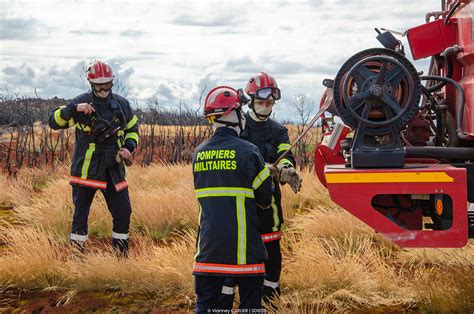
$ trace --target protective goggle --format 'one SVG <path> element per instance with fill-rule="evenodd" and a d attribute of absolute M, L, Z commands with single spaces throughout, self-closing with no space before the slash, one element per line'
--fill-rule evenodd
<path fill-rule="evenodd" d="M 275 100 L 279 100 L 281 97 L 281 93 L 279 88 L 273 87 L 265 87 L 267 88 L 258 89 L 255 93 L 255 98 L 261 100 L 266 100 L 270 99 L 270 97 L 274 99 Z"/>
<path fill-rule="evenodd" d="M 111 90 L 113 86 L 113 83 L 111 82 L 107 83 L 101 84 L 92 84 L 93 88 L 94 88 L 95 92 L 99 93 L 103 91 L 107 92 Z"/>

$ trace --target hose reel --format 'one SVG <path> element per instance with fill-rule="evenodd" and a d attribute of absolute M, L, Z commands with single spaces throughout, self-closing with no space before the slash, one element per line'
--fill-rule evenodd
<path fill-rule="evenodd" d="M 349 58 L 339 70 L 334 81 L 333 97 L 336 111 L 345 124 L 356 130 L 351 149 L 351 165 L 356 168 L 377 167 L 403 167 L 404 161 L 404 153 L 399 134 L 400 129 L 404 128 L 418 110 L 422 92 L 422 87 L 419 75 L 414 66 L 401 54 L 391 49 L 374 48 L 362 51 Z"/>
<path fill-rule="evenodd" d="M 418 73 L 412 64 L 402 55 L 390 49 L 375 48 L 362 51 L 348 59 L 339 70 L 334 81 L 334 102 L 337 113 L 344 122 L 353 129 L 357 129 L 360 123 L 364 123 L 367 127 L 365 133 L 373 135 L 389 134 L 392 125 L 398 130 L 404 127 L 417 111 L 421 96 L 422 87 Z"/>

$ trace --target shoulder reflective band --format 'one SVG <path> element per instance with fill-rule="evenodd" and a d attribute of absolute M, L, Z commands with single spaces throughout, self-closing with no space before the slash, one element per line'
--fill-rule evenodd
<path fill-rule="evenodd" d="M 282 232 L 280 231 L 275 232 L 266 234 L 261 234 L 261 236 L 264 243 L 269 242 L 281 239 Z"/>
<path fill-rule="evenodd" d="M 127 240 L 129 238 L 129 234 L 127 233 L 120 233 L 112 232 L 112 238 L 122 240 Z"/>
<path fill-rule="evenodd" d="M 136 115 L 134 115 L 132 119 L 127 123 L 126 128 L 127 129 L 129 129 L 133 127 L 138 121 L 138 119 Z"/>
<path fill-rule="evenodd" d="M 291 161 L 285 158 L 283 158 L 279 163 L 279 165 L 288 165 L 292 167 L 294 167 L 294 166 Z"/>
<path fill-rule="evenodd" d="M 237 251 L 237 264 L 242 265 L 246 264 L 246 255 L 247 239 L 246 220 L 245 197 L 240 196 L 236 198 L 236 205 L 237 227 L 238 232 Z"/>
<path fill-rule="evenodd" d="M 212 188 L 204 188 L 195 190 L 196 196 L 197 198 L 210 197 L 223 197 L 228 196 L 233 197 L 237 197 L 241 196 L 250 198 L 254 198 L 254 193 L 252 189 L 245 188 L 229 187 L 214 187 Z"/>
<path fill-rule="evenodd" d="M 410 182 L 452 182 L 455 180 L 445 172 L 371 172 L 373 173 L 368 172 L 364 173 L 330 173 L 326 174 L 326 179 L 327 183 L 387 183 Z"/>
<path fill-rule="evenodd" d="M 131 133 L 127 133 L 125 137 L 125 140 L 129 139 L 133 139 L 134 140 L 138 143 L 139 139 L 139 137 L 137 133 L 135 132 L 129 132 Z"/>
<path fill-rule="evenodd" d="M 277 148 L 277 154 L 279 154 L 281 152 L 286 151 L 290 149 L 291 145 L 287 143 L 281 143 Z"/>
<path fill-rule="evenodd" d="M 270 172 L 268 168 L 265 165 L 264 167 L 260 172 L 255 178 L 252 184 L 252 188 L 255 190 L 259 188 L 266 179 L 270 176 Z"/>
<path fill-rule="evenodd" d="M 257 274 L 265 274 L 265 267 L 263 263 L 261 264 L 236 265 L 223 264 L 202 263 L 195 263 L 193 270 L 194 272 L 209 273 L 234 274 L 234 275 Z"/>
<path fill-rule="evenodd" d="M 89 169 L 92 156 L 92 155 L 95 150 L 95 143 L 89 143 L 89 147 L 85 154 L 85 156 L 82 168 L 81 174 L 81 178 L 83 179 L 87 179 Z"/>
<path fill-rule="evenodd" d="M 64 106 L 62 106 L 55 111 L 54 115 L 54 119 L 56 123 L 60 126 L 65 126 L 67 123 L 67 121 L 63 119 L 60 115 L 62 108 L 64 108 Z"/>

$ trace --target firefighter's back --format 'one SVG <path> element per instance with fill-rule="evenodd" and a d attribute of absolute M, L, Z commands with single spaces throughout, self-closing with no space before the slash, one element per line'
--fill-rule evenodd
<path fill-rule="evenodd" d="M 237 275 L 265 273 L 259 269 L 236 268 L 231 265 L 261 265 L 266 257 L 266 252 L 258 230 L 257 210 L 264 210 L 257 208 L 254 190 L 254 180 L 262 170 L 262 163 L 258 150 L 254 145 L 239 138 L 233 129 L 219 128 L 213 137 L 206 141 L 196 149 L 193 160 L 194 183 L 200 207 L 200 232 L 198 240 L 198 252 L 196 256 L 197 265 L 211 264 L 220 265 L 214 269 L 218 275 L 222 270 L 233 272 Z M 197 267 L 193 271 L 199 273 L 201 269 Z M 213 269 L 205 268 L 209 272 Z"/>

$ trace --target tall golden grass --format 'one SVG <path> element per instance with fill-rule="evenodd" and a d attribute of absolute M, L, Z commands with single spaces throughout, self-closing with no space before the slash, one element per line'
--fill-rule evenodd
<path fill-rule="evenodd" d="M 133 211 L 132 218 L 132 244 L 129 259 L 118 259 L 110 250 L 108 241 L 111 231 L 111 219 L 100 192 L 93 204 L 89 221 L 92 238 L 85 253 L 80 253 L 70 247 L 66 241 L 72 215 L 71 190 L 67 182 L 67 166 L 59 167 L 53 175 L 45 169 L 22 169 L 16 181 L 0 177 L 0 206 L 14 206 L 12 214 L 16 225 L 3 221 L 0 228 L 0 242 L 8 245 L 0 251 L 0 292 L 13 289 L 25 291 L 64 291 L 64 297 L 57 302 L 68 303 L 83 291 L 103 291 L 122 294 L 141 294 L 161 307 L 173 310 L 192 310 L 194 300 L 192 271 L 197 215 L 196 201 L 193 192 L 191 166 L 186 165 L 157 165 L 146 168 L 131 167 L 128 174 Z M 435 312 L 470 312 L 474 307 L 474 246 L 472 242 L 463 249 L 400 249 L 332 203 L 325 189 L 317 181 L 313 173 L 304 171 L 302 192 L 296 195 L 287 187 L 283 187 L 283 202 L 286 224 L 282 245 L 284 257 L 280 306 L 282 312 L 314 312 L 393 311 L 416 310 Z"/>

